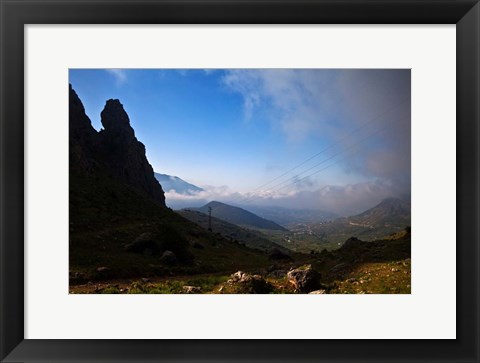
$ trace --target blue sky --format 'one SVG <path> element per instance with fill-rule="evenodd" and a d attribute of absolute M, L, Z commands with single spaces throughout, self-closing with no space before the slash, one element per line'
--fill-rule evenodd
<path fill-rule="evenodd" d="M 119 99 L 127 112 L 138 139 L 145 144 L 148 158 L 155 171 L 176 176 L 209 190 L 214 198 L 227 200 L 254 197 L 256 203 L 281 204 L 290 203 L 299 208 L 328 207 L 327 200 L 353 199 L 369 193 L 371 199 L 410 193 L 410 70 L 350 70 L 238 69 L 212 70 L 134 69 L 113 70 L 97 69 L 72 69 L 69 74 L 70 82 L 82 101 L 93 125 L 98 131 L 101 127 L 100 114 L 107 99 Z M 322 200 L 313 205 L 309 198 L 299 199 L 306 193 L 313 193 Z M 257 188 L 302 163 L 300 167 L 262 188 Z M 366 199 L 360 205 L 374 202 Z M 171 194 L 170 198 L 183 198 Z M 312 160 L 304 162 L 318 153 Z"/>

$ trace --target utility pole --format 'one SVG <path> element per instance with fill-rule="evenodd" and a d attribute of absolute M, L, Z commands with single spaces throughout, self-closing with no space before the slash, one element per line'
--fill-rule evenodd
<path fill-rule="evenodd" d="M 210 231 L 212 231 L 211 224 L 211 213 L 212 209 L 210 205 L 208 208 L 209 214 L 209 224 L 208 231 L 212 232 Z"/>

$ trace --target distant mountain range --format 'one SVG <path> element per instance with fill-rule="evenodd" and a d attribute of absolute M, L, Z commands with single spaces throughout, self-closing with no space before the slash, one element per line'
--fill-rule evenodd
<path fill-rule="evenodd" d="M 397 198 L 387 198 L 374 207 L 358 215 L 346 218 L 351 223 L 355 223 L 367 226 L 370 228 L 394 226 L 397 225 L 410 225 L 411 221 L 411 203 Z"/>
<path fill-rule="evenodd" d="M 190 195 L 203 191 L 203 189 L 199 187 L 187 182 L 180 178 L 176 176 L 172 176 L 158 173 L 154 173 L 155 177 L 161 185 L 164 191 L 167 192 L 173 189 L 176 193 Z"/>
<path fill-rule="evenodd" d="M 217 218 L 242 227 L 263 229 L 272 230 L 288 231 L 287 229 L 272 221 L 263 218 L 242 208 L 236 207 L 216 201 L 213 201 L 199 208 L 187 208 L 192 210 L 196 210 L 206 214 L 209 214 L 209 207 L 211 207 L 212 212 L 212 216 Z"/>
<path fill-rule="evenodd" d="M 377 205 L 360 214 L 345 218 L 339 218 L 331 222 L 310 224 L 309 226 L 314 233 L 319 236 L 325 241 L 342 242 L 353 236 L 366 240 L 373 240 L 383 238 L 388 235 L 402 230 L 406 227 L 411 225 L 411 206 L 409 201 L 395 198 L 389 198 L 384 200 Z"/>

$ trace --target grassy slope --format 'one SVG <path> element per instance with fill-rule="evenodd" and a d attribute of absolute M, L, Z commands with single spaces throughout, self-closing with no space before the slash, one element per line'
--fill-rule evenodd
<path fill-rule="evenodd" d="M 410 232 L 405 230 L 385 239 L 371 242 L 357 241 L 347 244 L 334 251 L 322 251 L 313 266 L 322 274 L 323 282 L 328 285 L 331 293 L 410 293 L 410 277 L 411 236 Z"/>
<path fill-rule="evenodd" d="M 242 243 L 249 247 L 259 249 L 265 251 L 269 251 L 275 248 L 284 249 L 283 247 L 273 242 L 260 232 L 241 227 L 235 225 L 214 217 L 211 218 L 212 224 L 212 230 L 219 233 L 226 238 L 230 240 Z M 192 210 L 181 210 L 176 213 L 197 224 L 203 228 L 208 230 L 209 216 L 201 212 Z"/>
<path fill-rule="evenodd" d="M 286 231 L 285 228 L 274 222 L 263 218 L 242 208 L 214 201 L 199 208 L 194 209 L 208 215 L 210 206 L 212 211 L 212 216 L 236 225 L 248 228 L 260 228 L 274 230 Z"/>
<path fill-rule="evenodd" d="M 286 271 L 290 268 L 309 263 L 321 274 L 321 281 L 328 293 L 410 293 L 410 232 L 400 232 L 387 239 L 371 242 L 356 241 L 334 251 L 324 251 L 313 255 L 293 254 L 294 261 L 271 262 L 265 253 L 228 240 L 216 233 L 209 232 L 168 209 L 160 207 L 126 186 L 101 176 L 90 178 L 71 175 L 70 180 L 70 292 L 75 293 L 180 293 L 185 285 L 201 286 L 202 292 L 218 293 L 220 288 L 233 272 L 240 270 L 262 275 L 274 286 L 273 293 L 292 293 L 293 289 L 284 276 L 271 276 L 268 272 L 275 263 L 274 269 Z M 147 256 L 126 251 L 124 246 L 132 242 L 136 237 L 145 232 L 161 234 L 167 247 L 179 256 L 185 255 L 184 261 L 176 266 L 168 266 L 160 261 L 159 255 Z M 146 276 L 150 281 L 143 281 Z"/>
<path fill-rule="evenodd" d="M 168 209 L 160 207 L 128 187 L 103 176 L 92 178 L 70 175 L 70 239 L 69 243 L 70 255 L 70 282 L 74 284 L 92 280 L 148 276 L 183 275 L 222 271 L 230 273 L 242 268 L 251 268 L 268 264 L 268 256 L 263 253 L 225 239 L 219 235 L 213 234 Z M 141 234 L 147 232 L 162 236 L 167 249 L 172 250 L 179 256 L 185 256 L 184 261 L 177 266 L 167 266 L 161 263 L 158 255 L 147 256 L 126 251 L 124 247 Z M 203 249 L 192 247 L 199 244 Z M 107 268 L 98 270 L 101 266 Z"/>
<path fill-rule="evenodd" d="M 310 224 L 308 230 L 312 233 L 307 233 L 305 225 L 298 227 L 298 224 L 288 226 L 290 232 L 275 231 L 269 230 L 258 230 L 271 240 L 280 245 L 291 250 L 304 253 L 308 253 L 311 251 L 319 251 L 325 248 L 329 250 L 337 249 L 348 239 L 353 236 L 363 240 L 369 241 L 380 240 L 388 235 L 403 231 L 406 225 L 402 224 L 385 227 L 380 226 L 372 229 L 367 227 L 351 225 L 344 219 L 340 219 L 333 222 L 318 224 Z"/>
<path fill-rule="evenodd" d="M 290 262 L 275 263 L 275 269 L 286 272 L 293 267 L 297 267 L 303 264 L 311 264 L 320 275 L 320 281 L 327 294 L 403 294 L 411 292 L 411 271 L 410 250 L 411 238 L 409 233 L 402 232 L 384 240 L 373 242 L 367 242 L 357 241 L 335 251 L 323 251 L 319 254 L 309 256 L 303 255 L 303 259 Z M 229 289 L 225 283 L 229 278 L 230 273 L 218 272 L 193 276 L 154 277 L 145 282 L 139 279 L 115 280 L 75 286 L 71 288 L 71 293 L 132 293 L 136 294 L 161 293 L 182 293 L 184 285 L 201 287 L 201 293 L 236 293 L 240 291 Z M 286 278 L 285 274 L 278 276 L 270 274 L 265 266 L 252 265 L 244 270 L 253 274 L 261 274 L 273 287 L 272 294 L 294 293 L 293 287 Z"/>

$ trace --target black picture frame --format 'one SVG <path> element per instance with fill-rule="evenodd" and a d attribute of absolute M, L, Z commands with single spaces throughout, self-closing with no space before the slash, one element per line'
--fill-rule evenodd
<path fill-rule="evenodd" d="M 177 362 L 304 362 L 479 362 L 479 192 L 480 6 L 477 0 L 318 0 L 226 0 L 222 1 L 212 0 L 140 0 L 75 0 L 0 0 L 1 28 L 1 81 L 0 116 L 1 156 L 0 213 L 1 223 L 0 360 L 7 362 L 135 362 L 140 361 Z M 215 24 L 219 23 L 274 24 L 456 24 L 457 125 L 457 221 L 457 339 L 453 340 L 28 340 L 24 338 L 24 118 L 24 24 L 155 24 L 159 23 Z"/>

